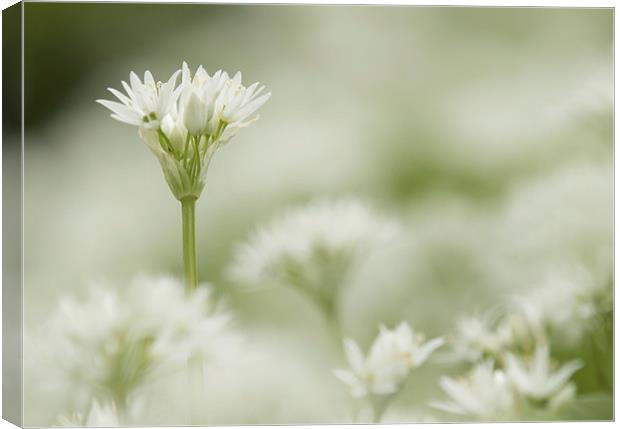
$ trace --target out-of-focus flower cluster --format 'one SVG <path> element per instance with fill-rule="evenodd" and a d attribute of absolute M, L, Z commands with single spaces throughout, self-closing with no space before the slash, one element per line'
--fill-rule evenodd
<path fill-rule="evenodd" d="M 497 363 L 491 360 L 487 360 L 477 363 L 464 378 L 457 379 L 446 377 L 440 378 L 440 385 L 449 398 L 449 401 L 431 403 L 435 407 L 455 415 L 461 415 L 473 420 L 530 420 L 544 417 L 549 418 L 562 407 L 574 399 L 575 387 L 568 379 L 581 367 L 581 363 L 575 360 L 567 363 L 554 371 L 550 360 L 549 351 L 546 345 L 539 345 L 533 356 L 517 356 L 506 353 L 504 366 L 499 368 Z"/>
<path fill-rule="evenodd" d="M 337 307 L 340 291 L 350 270 L 374 248 L 394 237 L 399 230 L 398 224 L 389 218 L 375 213 L 361 201 L 354 199 L 316 201 L 301 207 L 290 209 L 279 215 L 268 224 L 257 228 L 245 243 L 238 246 L 228 271 L 230 279 L 241 284 L 258 286 L 278 284 L 295 288 L 308 297 L 330 318 L 338 311 Z"/>
<path fill-rule="evenodd" d="M 454 350 L 458 358 L 472 362 L 486 358 L 498 358 L 505 350 L 531 351 L 538 343 L 551 341 L 559 347 L 565 347 L 576 344 L 583 340 L 584 336 L 601 327 L 602 319 L 610 316 L 612 308 L 612 290 L 609 280 L 595 280 L 587 270 L 576 265 L 561 269 L 557 267 L 548 272 L 540 286 L 525 294 L 515 296 L 507 304 L 511 309 L 497 317 L 485 316 L 468 316 L 461 318 L 456 327 Z"/>
<path fill-rule="evenodd" d="M 219 364 L 240 355 L 241 338 L 230 326 L 230 314 L 216 308 L 207 285 L 202 285 L 194 294 L 186 295 L 181 284 L 172 278 L 158 278 L 138 277 L 119 293 L 109 287 L 94 287 L 85 299 L 64 298 L 59 302 L 58 310 L 43 328 L 28 344 L 32 358 L 47 372 L 38 381 L 38 389 L 49 395 L 65 395 L 64 402 L 70 419 L 76 416 L 94 424 L 109 419 L 118 412 L 126 419 L 120 423 L 131 424 L 131 411 L 137 407 L 146 390 L 159 379 L 187 370 L 188 361 L 195 360 L 201 368 Z"/>
<path fill-rule="evenodd" d="M 493 318 L 489 315 L 463 317 L 457 324 L 453 342 L 452 357 L 469 363 L 473 366 L 464 379 L 442 378 L 440 382 L 442 388 L 450 398 L 451 402 L 434 403 L 436 407 L 445 411 L 475 419 L 498 420 L 525 420 L 557 418 L 566 406 L 570 406 L 575 399 L 577 387 L 570 380 L 574 373 L 584 365 L 579 359 L 574 359 L 560 366 L 551 353 L 554 349 L 561 357 L 567 350 L 575 354 L 575 346 L 582 343 L 585 337 L 603 332 L 611 314 L 612 292 L 611 284 L 605 280 L 597 281 L 582 267 L 573 264 L 563 269 L 556 268 L 549 272 L 540 286 L 527 294 L 515 297 L 509 304 L 511 309 Z M 590 343 L 586 347 L 600 347 L 600 344 Z M 603 344 L 603 348 L 608 348 L 609 344 Z"/>

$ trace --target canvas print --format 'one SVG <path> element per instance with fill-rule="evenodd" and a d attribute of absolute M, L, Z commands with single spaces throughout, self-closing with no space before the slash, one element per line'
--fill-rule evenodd
<path fill-rule="evenodd" d="M 22 408 L 23 426 L 116 426 L 558 421 L 613 420 L 613 9 L 600 8 L 500 8 L 390 6 L 70 3 L 26 2 L 23 6 L 23 117 L 9 106 L 5 120 L 4 171 L 23 172 L 23 322 L 21 339 L 23 391 L 7 400 Z"/>

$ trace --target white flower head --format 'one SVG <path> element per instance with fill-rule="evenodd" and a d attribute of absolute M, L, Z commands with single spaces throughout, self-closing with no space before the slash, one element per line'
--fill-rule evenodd
<path fill-rule="evenodd" d="M 489 325 L 487 321 L 479 317 L 475 317 L 471 316 L 460 319 L 457 323 L 456 344 L 457 353 L 466 360 L 475 361 L 488 354 L 493 355 L 500 350 L 501 344 L 495 332 Z"/>
<path fill-rule="evenodd" d="M 237 73 L 232 79 L 226 72 L 218 71 L 211 77 L 201 65 L 193 77 L 187 64 L 183 62 L 182 69 L 175 72 L 166 83 L 155 82 L 151 73 L 147 71 L 142 83 L 133 71 L 130 75 L 130 85 L 122 81 L 126 95 L 114 89 L 108 89 L 121 101 L 96 100 L 101 104 L 111 110 L 113 118 L 139 127 L 139 134 L 158 159 L 173 195 L 180 200 L 187 198 L 198 199 L 205 185 L 208 165 L 215 151 L 234 136 L 239 129 L 258 119 L 256 112 L 270 97 L 270 93 L 262 94 L 264 87 L 255 83 L 246 88 L 241 82 L 241 74 Z M 182 73 L 181 84 L 176 87 L 177 77 Z"/>
<path fill-rule="evenodd" d="M 125 90 L 126 94 L 112 88 L 107 89 L 121 102 L 97 99 L 96 101 L 113 112 L 111 116 L 115 119 L 135 126 L 153 129 L 157 129 L 165 116 L 176 111 L 176 103 L 181 89 L 176 87 L 176 83 L 180 70 L 176 70 L 166 83 L 158 82 L 156 83 L 150 71 L 145 71 L 143 83 L 134 71 L 130 72 L 130 85 L 122 80 L 122 85 Z"/>
<path fill-rule="evenodd" d="M 344 339 L 345 352 L 350 366 L 349 370 L 339 369 L 334 370 L 334 375 L 343 382 L 349 386 L 352 396 L 359 397 L 374 395 L 389 395 L 399 390 L 411 370 L 421 365 L 427 360 L 431 353 L 444 343 L 443 339 L 437 338 L 424 343 L 422 337 L 416 335 L 408 324 L 404 322 L 392 331 L 381 325 L 379 336 L 374 341 L 367 358 L 365 357 L 357 344 L 352 339 Z"/>
<path fill-rule="evenodd" d="M 398 228 L 394 222 L 374 213 L 361 201 L 350 199 L 320 200 L 307 205 L 287 210 L 266 225 L 255 230 L 248 240 L 236 249 L 233 262 L 228 271 L 229 275 L 234 281 L 247 285 L 280 284 L 296 287 L 323 303 L 328 303 L 333 299 L 350 268 L 356 262 L 375 246 L 395 235 Z"/>
<path fill-rule="evenodd" d="M 221 105 L 220 118 L 228 124 L 228 131 L 225 138 L 231 138 L 238 129 L 246 126 L 259 118 L 255 113 L 270 97 L 271 93 L 261 94 L 265 87 L 255 83 L 246 88 L 241 83 L 241 74 L 239 71 L 232 79 L 227 81 L 224 86 L 216 101 L 216 115 Z"/>
<path fill-rule="evenodd" d="M 454 354 L 458 359 L 473 362 L 484 360 L 488 358 L 495 358 L 501 354 L 507 347 L 511 346 L 515 339 L 512 317 L 506 316 L 496 322 L 491 320 L 487 317 L 469 316 L 460 319 L 457 323 L 456 328 L 456 337 L 454 347 Z"/>
<path fill-rule="evenodd" d="M 386 363 L 402 362 L 407 369 L 415 368 L 421 365 L 427 360 L 431 353 L 444 344 L 443 338 L 436 338 L 424 343 L 424 337 L 414 332 L 408 323 L 402 321 L 395 329 L 391 330 L 382 325 L 380 327 L 380 334 L 374 342 L 369 355 L 369 360 L 373 366 L 381 366 Z"/>
<path fill-rule="evenodd" d="M 611 310 L 612 286 L 604 280 L 597 279 L 586 269 L 577 265 L 571 266 L 556 266 L 548 271 L 541 285 L 530 293 L 515 299 L 518 313 L 526 320 L 531 330 L 541 336 L 554 333 L 568 343 L 573 344 L 579 341 L 592 325 L 596 315 Z"/>
<path fill-rule="evenodd" d="M 186 367 L 188 359 L 198 357 L 207 365 L 226 361 L 238 354 L 238 337 L 229 327 L 230 316 L 214 308 L 206 285 L 187 296 L 180 284 L 172 278 L 154 278 L 138 277 L 123 291 L 99 288 L 92 289 L 84 301 L 66 297 L 61 301 L 58 309 L 44 329 L 41 349 L 44 354 L 42 365 L 48 367 L 40 385 L 51 394 L 65 396 L 72 409 L 84 409 L 93 397 L 112 402 L 124 408 L 134 395 L 156 378 L 166 374 L 172 374 Z"/>
<path fill-rule="evenodd" d="M 569 385 L 569 379 L 582 365 L 579 361 L 575 360 L 567 363 L 555 371 L 552 370 L 548 347 L 545 343 L 537 347 L 533 357 L 530 359 L 519 358 L 509 352 L 506 357 L 506 373 L 509 380 L 521 395 L 536 401 L 546 401 L 551 400 L 557 395 L 565 395 L 567 391 L 564 389 L 573 389 Z"/>
<path fill-rule="evenodd" d="M 465 378 L 457 379 L 446 377 L 440 378 L 440 386 L 449 397 L 449 402 L 434 402 L 430 404 L 434 407 L 453 414 L 488 420 L 503 420 L 510 419 L 514 412 L 515 399 L 506 375 L 503 371 L 494 369 L 493 362 L 489 360 L 475 366 Z"/>

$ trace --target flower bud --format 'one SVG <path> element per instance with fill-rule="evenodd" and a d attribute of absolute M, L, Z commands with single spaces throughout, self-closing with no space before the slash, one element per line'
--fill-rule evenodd
<path fill-rule="evenodd" d="M 163 119 L 161 123 L 161 129 L 168 139 L 171 145 L 173 145 L 176 151 L 181 152 L 183 151 L 186 133 L 182 123 L 179 119 L 175 120 L 169 113 Z"/>
<path fill-rule="evenodd" d="M 207 122 L 207 114 L 206 107 L 195 92 L 192 92 L 187 101 L 184 111 L 184 120 L 185 126 L 191 135 L 198 136 L 202 134 Z"/>

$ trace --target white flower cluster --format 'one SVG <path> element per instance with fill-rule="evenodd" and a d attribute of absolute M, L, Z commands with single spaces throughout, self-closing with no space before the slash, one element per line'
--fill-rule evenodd
<path fill-rule="evenodd" d="M 585 337 L 601 329 L 602 318 L 611 315 L 612 289 L 609 279 L 596 277 L 582 266 L 573 264 L 558 266 L 548 272 L 545 282 L 538 288 L 515 299 L 512 308 L 495 319 L 474 317 L 463 318 L 458 322 L 452 354 L 459 360 L 464 360 L 474 365 L 467 377 L 457 380 L 444 377 L 439 383 L 453 402 L 436 404 L 440 409 L 454 413 L 488 420 L 505 420 L 544 417 L 544 413 L 557 416 L 560 409 L 575 398 L 577 388 L 569 379 L 583 364 L 577 360 L 566 363 L 557 370 L 553 370 L 551 351 L 559 349 L 574 352 L 575 348 Z M 588 347 L 597 346 L 589 343 Z"/>
<path fill-rule="evenodd" d="M 363 397 L 375 395 L 388 395 L 396 393 L 404 383 L 411 370 L 422 365 L 437 348 L 444 344 L 444 340 L 439 337 L 424 343 L 423 337 L 415 333 L 407 323 L 403 322 L 393 330 L 388 330 L 385 326 L 381 326 L 379 335 L 375 339 L 367 356 L 365 357 L 356 342 L 350 339 L 344 339 L 345 353 L 351 369 L 334 369 L 335 376 L 349 386 L 352 397 Z"/>
<path fill-rule="evenodd" d="M 121 82 L 126 94 L 112 88 L 108 89 L 120 101 L 96 100 L 111 111 L 114 119 L 139 127 L 139 134 L 158 159 L 171 190 L 177 199 L 198 198 L 204 188 L 207 169 L 210 159 L 217 148 L 232 138 L 240 130 L 259 118 L 256 112 L 270 97 L 270 93 L 262 94 L 264 87 L 255 83 L 247 87 L 242 84 L 240 71 L 232 77 L 220 70 L 210 76 L 201 65 L 192 76 L 187 64 L 183 62 L 182 69 L 176 71 L 165 83 L 157 82 L 149 71 L 145 72 L 143 82 L 134 72 L 130 73 L 129 83 Z M 177 86 L 178 75 L 181 74 L 181 83 Z"/>
<path fill-rule="evenodd" d="M 510 353 L 506 355 L 506 374 L 517 392 L 529 399 L 536 402 L 541 402 L 549 401 L 553 409 L 575 394 L 575 386 L 568 382 L 573 373 L 582 367 L 581 362 L 577 360 L 569 361 L 553 372 L 548 345 L 542 344 L 536 348 L 534 355 L 528 359 L 522 359 Z"/>
<path fill-rule="evenodd" d="M 570 361 L 554 371 L 550 361 L 549 348 L 545 345 L 539 345 L 533 356 L 521 358 L 511 354 L 506 355 L 505 369 L 495 368 L 493 360 L 486 360 L 476 365 L 465 378 L 456 379 L 445 377 L 440 378 L 440 385 L 451 400 L 446 402 L 433 402 L 432 406 L 450 413 L 486 420 L 508 420 L 521 419 L 528 414 L 529 410 L 543 407 L 552 410 L 556 410 L 572 399 L 575 393 L 575 385 L 569 382 L 570 377 L 581 367 L 580 361 Z"/>
<path fill-rule="evenodd" d="M 491 322 L 484 318 L 471 316 L 462 318 L 457 322 L 456 331 L 456 340 L 454 344 L 454 351 L 457 358 L 469 361 L 474 362 L 487 358 L 493 358 L 499 355 L 508 345 L 512 340 L 510 331 L 507 325 L 501 324 L 494 329 Z"/>
<path fill-rule="evenodd" d="M 440 378 L 440 385 L 452 401 L 430 403 L 435 407 L 453 414 L 466 415 L 483 419 L 491 419 L 495 418 L 500 420 L 504 417 L 509 417 L 514 405 L 512 393 L 504 372 L 500 370 L 494 370 L 492 360 L 476 365 L 465 378 L 455 379 L 444 377 Z"/>
<path fill-rule="evenodd" d="M 596 279 L 584 267 L 572 266 L 550 270 L 541 286 L 528 293 L 515 297 L 511 310 L 495 320 L 477 317 L 464 317 L 457 323 L 454 347 L 454 354 L 458 359 L 473 362 L 486 358 L 498 359 L 505 352 L 513 350 L 529 351 L 533 349 L 538 343 L 556 340 L 564 346 L 570 346 L 576 344 L 590 331 L 597 328 L 601 315 L 609 314 L 612 308 L 612 284 L 605 279 Z"/>
<path fill-rule="evenodd" d="M 229 276 L 238 283 L 249 285 L 278 284 L 295 287 L 306 294 L 324 309 L 332 309 L 340 287 L 353 264 L 374 246 L 395 235 L 398 228 L 395 223 L 374 213 L 362 202 L 352 199 L 320 200 L 307 205 L 291 209 L 278 216 L 270 223 L 256 230 L 247 241 L 236 249 L 232 264 L 229 269 Z"/>
<path fill-rule="evenodd" d="M 577 387 L 568 380 L 583 365 L 577 360 L 569 362 L 556 370 L 552 370 L 549 341 L 559 337 L 561 346 L 567 346 L 567 340 L 577 341 L 594 326 L 593 318 L 611 309 L 611 289 L 608 284 L 597 282 L 584 270 L 573 267 L 569 270 L 553 271 L 541 288 L 516 300 L 517 306 L 496 321 L 472 317 L 463 319 L 458 324 L 454 350 L 458 357 L 474 363 L 474 367 L 465 379 L 457 380 L 444 377 L 439 383 L 453 402 L 434 404 L 440 409 L 465 416 L 493 420 L 523 419 L 528 416 L 537 416 L 539 412 L 553 413 L 574 399 Z"/>
<path fill-rule="evenodd" d="M 613 299 L 611 279 L 602 279 L 594 277 L 591 272 L 580 266 L 574 266 L 554 269 L 548 272 L 544 281 L 540 287 L 533 290 L 530 294 L 516 298 L 517 313 L 520 314 L 534 334 L 541 336 L 547 335 L 561 338 L 563 342 L 574 344 L 581 340 L 586 333 L 596 326 L 597 317 L 611 312 Z"/>
<path fill-rule="evenodd" d="M 186 295 L 182 286 L 173 278 L 155 278 L 139 277 L 120 293 L 108 288 L 94 288 L 84 300 L 65 298 L 60 303 L 59 308 L 46 325 L 38 344 L 43 360 L 40 364 L 47 371 L 39 382 L 40 387 L 50 394 L 66 397 L 67 409 L 87 412 L 94 400 L 114 404 L 118 410 L 126 410 L 136 395 L 150 383 L 165 375 L 171 375 L 186 369 L 189 359 L 198 359 L 203 365 L 216 364 L 238 356 L 240 338 L 229 328 L 230 316 L 214 308 L 207 286 L 198 288 L 193 294 Z M 95 406 L 95 415 L 101 414 Z"/>

